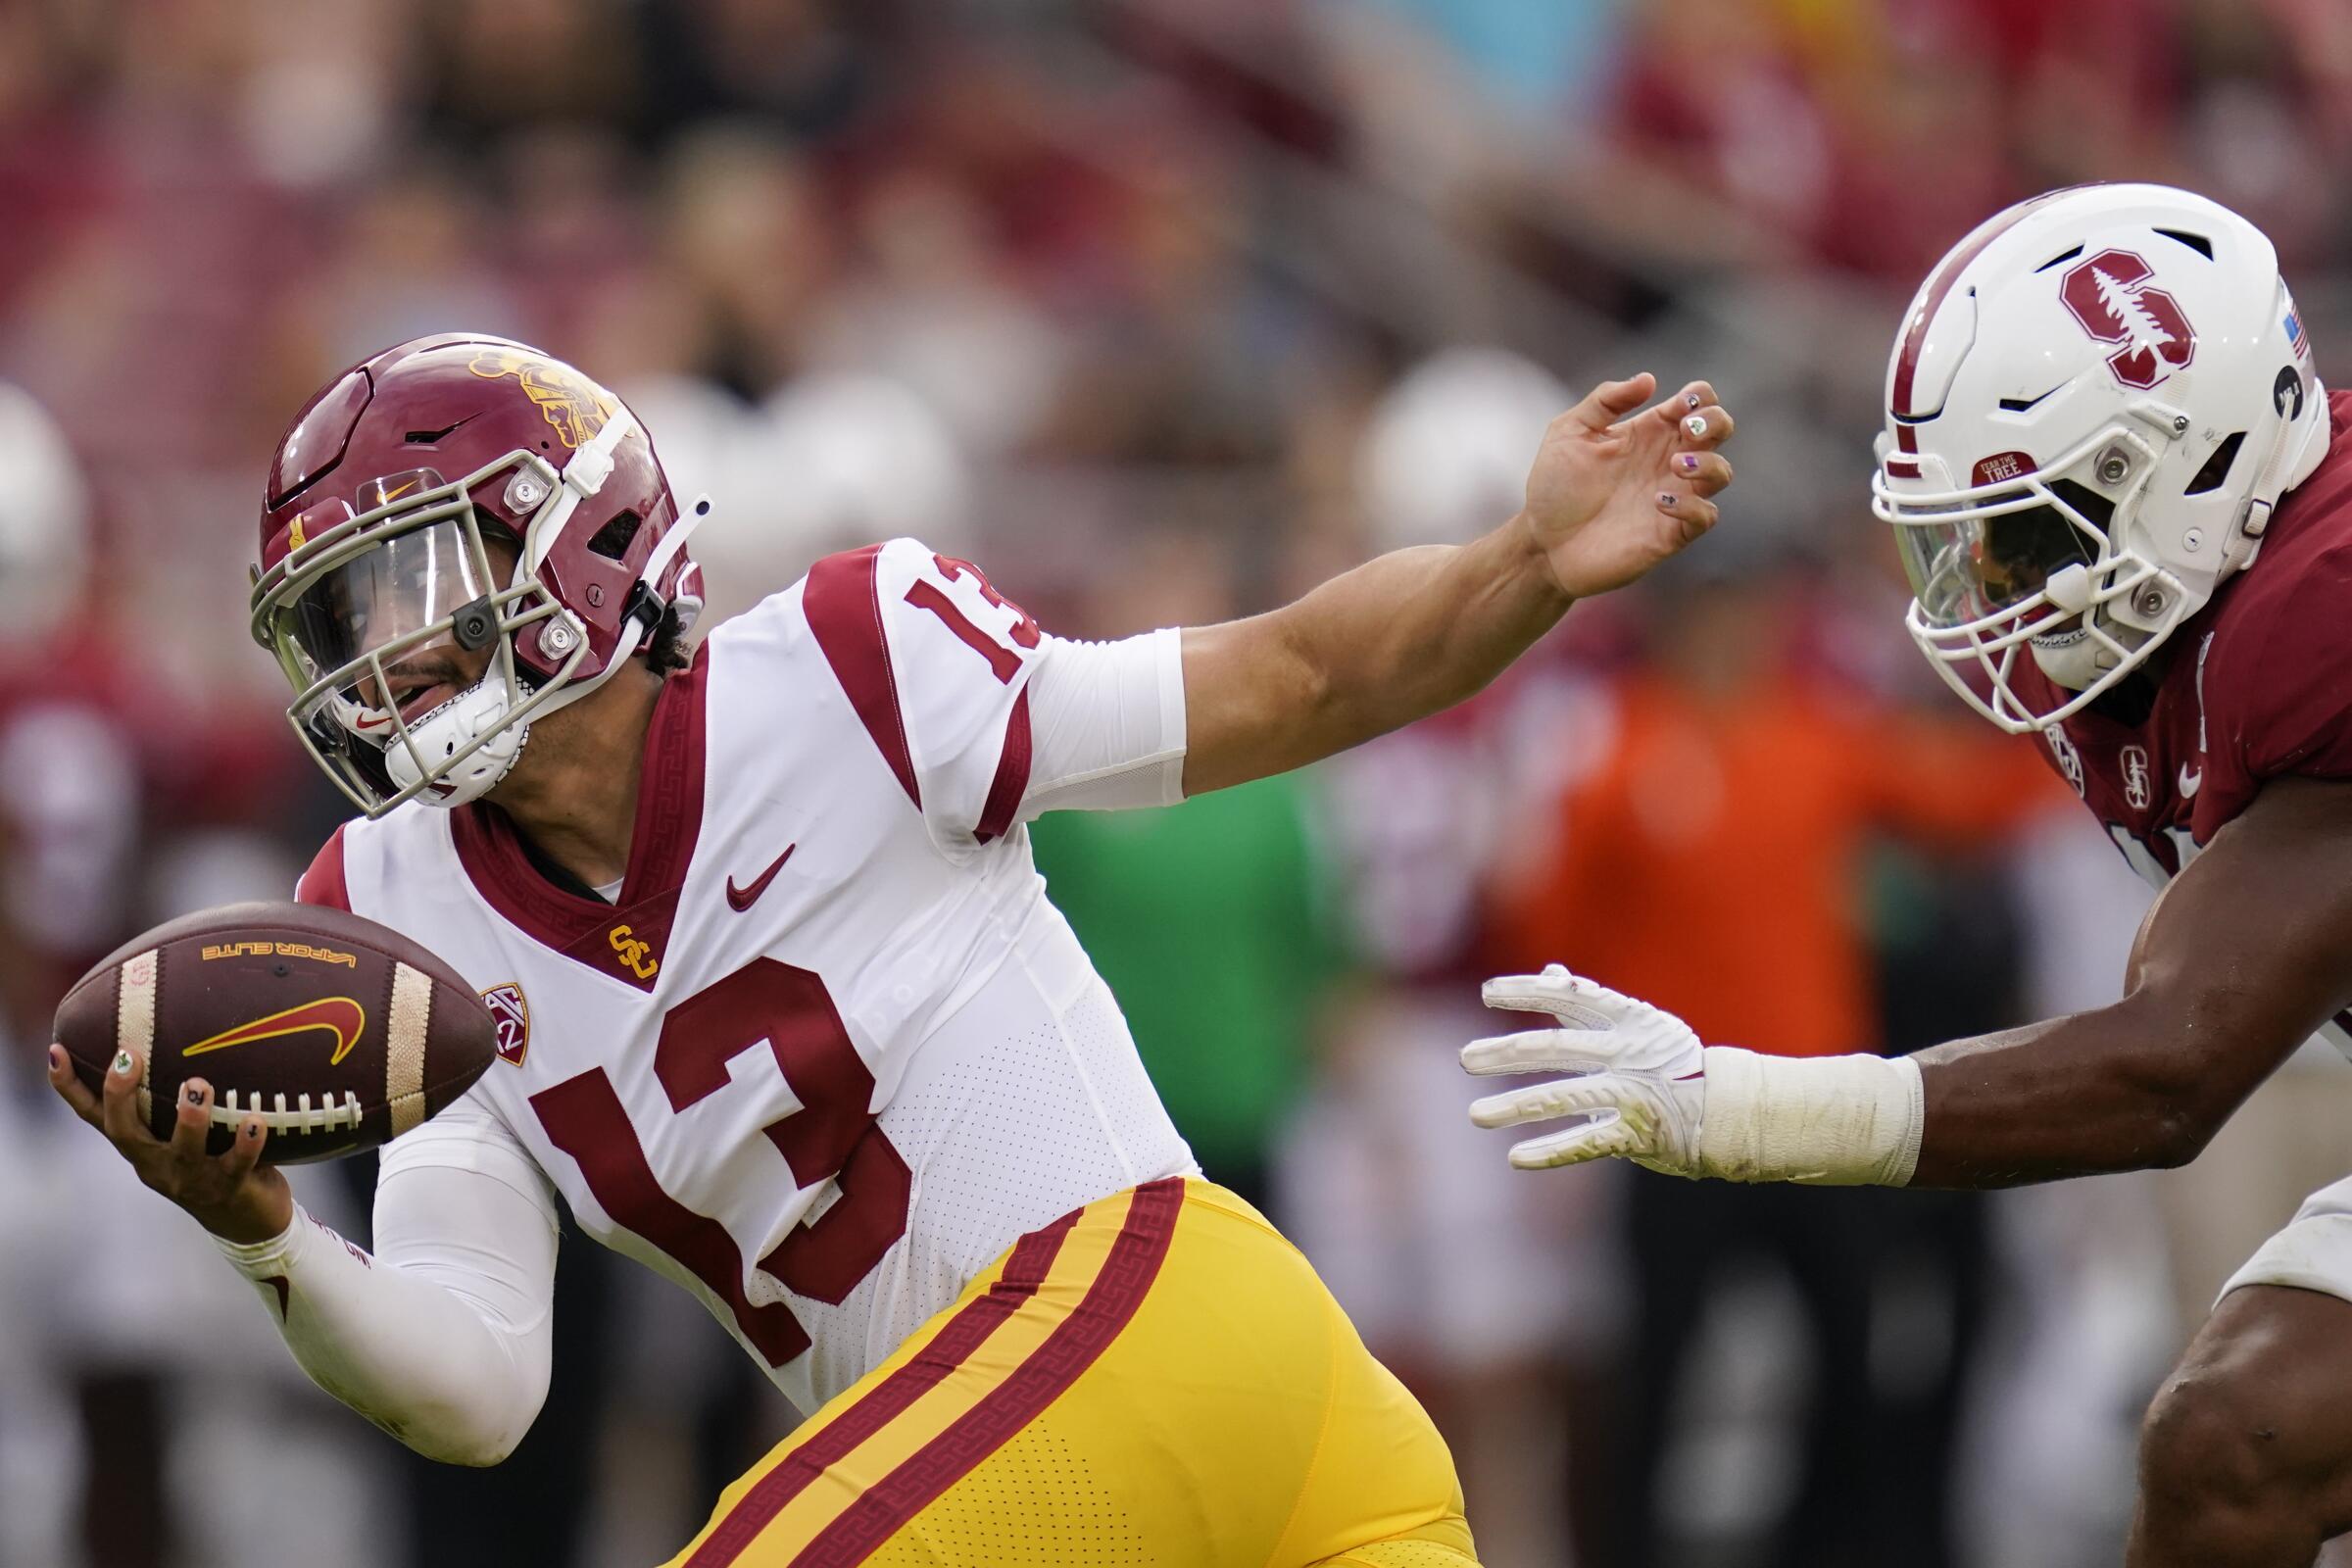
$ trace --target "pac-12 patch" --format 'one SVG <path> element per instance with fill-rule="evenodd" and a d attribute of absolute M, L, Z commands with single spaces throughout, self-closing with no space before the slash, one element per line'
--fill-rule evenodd
<path fill-rule="evenodd" d="M 482 991 L 480 996 L 490 1012 L 496 1028 L 496 1048 L 498 1055 L 510 1064 L 519 1067 L 523 1063 L 528 1047 L 529 1019 L 527 1003 L 518 984 L 507 983 Z"/>

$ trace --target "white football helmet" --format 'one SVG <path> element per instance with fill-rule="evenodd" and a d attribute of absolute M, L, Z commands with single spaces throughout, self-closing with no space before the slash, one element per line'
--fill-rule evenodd
<path fill-rule="evenodd" d="M 1913 301 L 1890 358 L 1873 513 L 1896 526 L 1914 594 L 1907 626 L 1936 668 L 1974 707 L 2012 733 L 2038 729 L 2078 711 L 2143 663 L 2230 574 L 2251 564 L 2277 500 L 2320 464 L 2330 439 L 2328 404 L 2271 242 L 2250 222 L 2200 195 L 2151 184 L 2099 184 L 2055 191 L 2009 208 L 1982 224 L 1939 262 Z M 2062 694 L 2038 705 L 2012 680 L 2022 648 Z"/>

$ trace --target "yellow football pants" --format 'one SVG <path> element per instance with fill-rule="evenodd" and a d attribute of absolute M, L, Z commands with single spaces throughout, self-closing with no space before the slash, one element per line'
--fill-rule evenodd
<path fill-rule="evenodd" d="M 1419 1404 L 1370 1354 L 1305 1259 L 1240 1198 L 1202 1180 L 1166 1179 L 1104 1199 L 1022 1239 L 943 1311 L 725 1491 L 710 1523 L 669 1568 L 800 1568 L 865 1563 L 887 1568 L 1015 1568 L 1019 1565 L 1166 1565 L 1170 1568 L 1474 1568 L 1474 1550 L 1448 1450 Z"/>

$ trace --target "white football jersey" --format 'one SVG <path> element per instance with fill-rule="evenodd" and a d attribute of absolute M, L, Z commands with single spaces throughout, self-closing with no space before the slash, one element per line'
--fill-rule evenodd
<path fill-rule="evenodd" d="M 1185 726 L 1177 632 L 1093 645 L 1047 637 L 973 567 L 903 539 L 826 559 L 798 584 L 711 632 L 691 672 L 671 677 L 653 716 L 627 874 L 612 903 L 549 880 L 496 809 L 410 808 L 342 828 L 304 879 L 302 895 L 387 923 L 440 955 L 484 995 L 500 1027 L 501 1058 L 461 1102 L 384 1151 L 385 1172 L 424 1165 L 518 1171 L 494 1146 L 526 1157 L 591 1235 L 674 1279 L 701 1298 L 805 1412 L 857 1380 L 1021 1235 L 1123 1187 L 1198 1168 L 1148 1080 L 1120 1012 L 1033 868 L 1025 820 L 1055 806 L 1163 805 L 1179 799 Z"/>

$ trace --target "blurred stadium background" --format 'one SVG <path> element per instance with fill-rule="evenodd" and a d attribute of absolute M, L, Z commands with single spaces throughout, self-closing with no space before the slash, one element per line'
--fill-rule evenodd
<path fill-rule="evenodd" d="M 338 807 L 283 733 L 277 674 L 245 635 L 245 564 L 270 446 L 314 384 L 379 345 L 454 324 L 510 332 L 573 359 L 634 402 L 682 491 L 717 501 L 697 545 L 722 613 L 757 600 L 840 544 L 909 531 L 973 558 L 1055 629 L 1102 635 L 1261 609 L 1382 548 L 1463 537 L 1507 515 L 1543 419 L 1604 374 L 1710 375 L 1741 421 L 1726 527 L 1652 588 L 1593 605 L 1478 703 L 1323 768 L 1151 815 L 1048 820 L 1038 858 L 1129 1010 L 1157 1079 L 1211 1173 L 1263 1199 L 1450 1435 L 1490 1564 L 2084 1567 L 2118 1558 L 2136 1412 L 2216 1284 L 2308 1189 L 2352 1167 L 2352 1069 L 2300 1057 L 2191 1171 L 1987 1197 L 1698 1190 L 1619 1168 L 1516 1180 L 1458 1114 L 1478 976 L 1555 956 L 1682 1010 L 1712 1038 L 1782 1050 L 1897 1049 L 2107 999 L 2145 895 L 2039 761 L 1949 702 L 1900 634 L 1901 578 L 1863 503 L 1886 345 L 1918 275 L 1980 217 L 2032 190 L 2094 177 L 2160 177 L 2234 204 L 2276 236 L 2326 366 L 2351 316 L 2352 11 L 2336 0 L 12 0 L 0 6 L 0 1564 L 55 1568 L 651 1564 L 682 1543 L 723 1483 L 795 1420 L 695 1306 L 574 1239 L 562 1266 L 557 1393 L 521 1453 L 486 1474 L 427 1467 L 311 1389 L 206 1242 L 49 1101 L 37 1063 L 54 999 L 92 958 L 172 912 L 288 889 Z M 364 1237 L 368 1168 L 306 1170 L 305 1200 Z"/>

